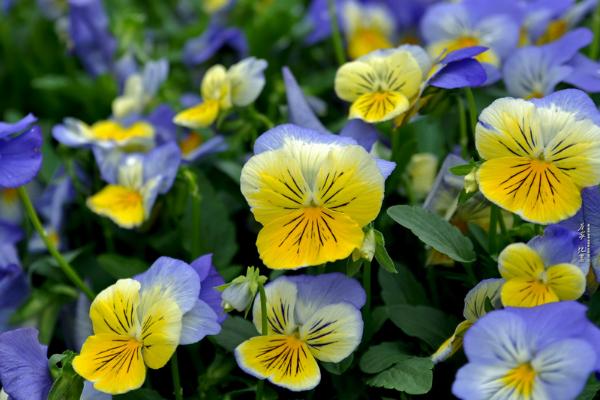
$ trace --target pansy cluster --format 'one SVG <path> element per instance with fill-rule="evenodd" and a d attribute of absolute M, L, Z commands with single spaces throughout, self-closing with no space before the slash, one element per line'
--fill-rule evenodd
<path fill-rule="evenodd" d="M 144 1 L 136 0 L 21 0 L 0 3 L 0 74 L 6 93 L 0 100 L 0 325 L 0 400 L 48 400 L 295 398 L 458 398 L 468 400 L 573 400 L 600 397 L 600 3 L 596 0 L 264 0 Z"/>

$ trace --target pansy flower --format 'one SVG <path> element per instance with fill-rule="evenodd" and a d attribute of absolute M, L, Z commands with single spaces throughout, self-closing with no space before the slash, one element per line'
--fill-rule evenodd
<path fill-rule="evenodd" d="M 452 388 L 452 393 L 461 399 L 540 399 L 573 400 L 583 389 L 591 373 L 598 370 L 600 359 L 598 352 L 600 345 L 600 330 L 586 318 L 586 307 L 576 302 L 562 302 L 539 306 L 534 308 L 510 308 L 491 312 L 479 320 L 466 334 L 464 340 L 464 348 L 469 362 L 459 370 Z"/>
<path fill-rule="evenodd" d="M 162 84 L 167 78 L 169 70 L 169 65 L 166 59 L 161 59 L 156 61 L 150 61 L 146 63 L 142 72 L 135 72 L 128 76 L 125 82 L 122 94 L 115 99 L 112 104 L 113 118 L 121 119 L 127 116 L 141 113 L 144 109 L 154 97 Z"/>
<path fill-rule="evenodd" d="M 446 53 L 465 48 L 476 46 L 485 46 L 488 50 L 479 54 L 475 58 L 484 65 L 488 74 L 487 83 L 492 83 L 500 77 L 497 70 L 501 65 L 501 61 L 516 47 L 519 39 L 519 24 L 517 18 L 519 10 L 514 2 L 490 2 L 486 0 L 472 0 L 452 4 L 444 3 L 433 5 L 427 9 L 421 21 L 421 33 L 426 42 L 429 53 L 433 57 L 439 57 Z"/>
<path fill-rule="evenodd" d="M 144 273 L 132 279 L 123 279 L 102 291 L 91 304 L 90 312 L 94 333 L 83 345 L 80 355 L 74 359 L 73 366 L 76 372 L 86 379 L 94 383 L 96 389 L 105 393 L 118 394 L 139 388 L 145 381 L 147 367 L 154 369 L 162 368 L 170 359 L 178 345 L 195 343 L 208 334 L 217 334 L 221 328 L 217 321 L 217 316 L 208 305 L 199 299 L 201 283 L 197 272 L 189 265 L 181 261 L 165 257 L 161 257 Z"/>
<path fill-rule="evenodd" d="M 261 258 L 268 267 L 276 269 L 290 269 L 320 264 L 345 258 L 363 243 L 364 236 L 363 227 L 375 219 L 379 213 L 383 197 L 385 177 L 392 171 L 394 164 L 376 160 L 351 138 L 330 134 L 325 134 L 291 125 L 281 125 L 266 132 L 257 139 L 254 148 L 255 155 L 243 166 L 241 177 L 241 190 L 249 204 L 256 220 L 263 225 L 257 239 L 257 246 Z"/>
<path fill-rule="evenodd" d="M 365 292 L 356 281 L 338 273 L 315 276 L 282 277 L 265 286 L 267 309 L 267 331 L 262 333 L 262 320 L 260 296 L 254 301 L 253 318 L 254 324 L 262 336 L 257 336 L 243 342 L 235 350 L 235 355 L 238 365 L 246 372 L 260 379 L 266 379 L 275 384 L 293 391 L 309 390 L 317 386 L 320 381 L 321 375 L 316 359 L 325 362 L 339 362 L 347 357 L 356 349 L 362 337 L 363 323 L 360 308 L 365 304 Z"/>
<path fill-rule="evenodd" d="M 397 48 L 374 51 L 354 61 L 342 65 L 337 71 L 335 81 L 335 90 L 338 97 L 351 103 L 349 118 L 358 118 L 370 123 L 382 122 L 402 116 L 412 108 L 418 111 L 418 107 L 414 107 L 416 102 L 427 85 L 448 89 L 462 87 L 480 86 L 486 79 L 486 73 L 482 66 L 471 58 L 482 52 L 484 48 L 478 47 L 460 50 L 435 59 L 429 56 L 420 46 L 404 45 Z"/>
<path fill-rule="evenodd" d="M 42 136 L 40 128 L 32 125 L 37 119 L 30 114 L 14 124 L 8 123 L 0 122 L 0 189 L 15 188 L 24 185 L 33 179 L 37 174 L 41 166 L 42 160 Z"/>
<path fill-rule="evenodd" d="M 498 255 L 498 266 L 500 274 L 505 280 L 501 290 L 501 298 L 504 306 L 527 307 L 532 307 L 542 304 L 564 300 L 576 300 L 584 293 L 586 282 L 585 276 L 589 267 L 588 265 L 580 265 L 577 261 L 578 234 L 561 227 L 556 225 L 546 228 L 543 236 L 536 236 L 527 243 L 515 243 L 508 246 Z"/>
<path fill-rule="evenodd" d="M 114 161 L 117 165 L 112 165 L 113 161 L 109 158 L 106 163 L 101 169 L 102 176 L 109 184 L 100 191 L 87 199 L 87 205 L 95 213 L 109 218 L 118 225 L 124 228 L 132 228 L 140 226 L 149 217 L 158 194 L 165 194 L 171 187 L 175 178 L 180 162 L 180 150 L 174 143 L 168 143 L 154 149 L 146 154 L 134 154 L 118 157 Z"/>
<path fill-rule="evenodd" d="M 529 221 L 543 224 L 554 223 L 574 215 L 580 209 L 582 188 L 600 183 L 600 114 L 589 97 L 581 91 L 570 89 L 557 92 L 544 98 L 528 101 L 504 97 L 495 101 L 480 114 L 475 134 L 476 146 L 480 156 L 485 160 L 477 172 L 480 190 L 487 199 Z"/>
<path fill-rule="evenodd" d="M 350 58 L 355 59 L 365 55 L 375 50 L 389 48 L 393 47 L 393 35 L 395 30 L 394 21 L 390 11 L 385 4 L 378 4 L 370 3 L 362 4 L 352 0 L 345 2 L 342 11 L 343 29 L 346 37 L 347 49 Z"/>
<path fill-rule="evenodd" d="M 434 363 L 438 363 L 446 360 L 462 347 L 463 339 L 465 334 L 471 326 L 490 311 L 487 308 L 488 304 L 495 309 L 501 308 L 500 290 L 502 286 L 503 279 L 485 279 L 480 282 L 472 289 L 466 295 L 464 302 L 463 316 L 465 320 L 458 324 L 452 336 L 441 344 L 431 358 Z"/>
<path fill-rule="evenodd" d="M 16 250 L 15 244 L 23 238 L 23 232 L 19 227 L 5 222 L 0 222 L 0 327 L 0 332 L 7 330 L 10 325 L 9 320 L 16 308 L 20 306 L 27 297 L 30 291 L 29 284 L 26 273 L 22 268 Z"/>
<path fill-rule="evenodd" d="M 153 147 L 155 142 L 155 135 L 154 128 L 146 122 L 138 120 L 133 122 L 116 120 L 104 120 L 95 123 L 91 126 L 79 120 L 72 118 L 66 118 L 63 123 L 55 126 L 52 131 L 53 137 L 58 141 L 66 146 L 73 147 L 95 146 L 105 149 L 119 148 L 125 151 L 143 151 Z"/>
<path fill-rule="evenodd" d="M 597 0 L 584 0 L 576 2 L 575 0 L 559 1 L 548 2 L 547 8 L 554 11 L 548 18 L 541 18 L 536 25 L 536 29 L 532 31 L 531 40 L 538 45 L 546 44 L 559 39 L 585 18 L 587 14 L 594 10 L 597 5 Z M 551 3 L 556 3 L 553 7 Z M 535 7 L 534 3 L 531 7 Z"/>
<path fill-rule="evenodd" d="M 211 125 L 221 112 L 236 106 L 240 107 L 249 105 L 259 96 L 265 84 L 264 71 L 267 66 L 267 61 L 251 57 L 241 61 L 227 69 L 221 65 L 215 65 L 208 70 L 203 78 L 201 86 L 202 102 L 195 106 L 185 110 L 176 115 L 174 120 L 176 124 L 190 128 L 206 127 Z"/>
<path fill-rule="evenodd" d="M 38 330 L 31 328 L 23 328 L 0 333 L 0 384 L 9 399 L 22 400 L 46 400 L 50 391 L 53 382 L 48 365 L 47 346 L 40 344 L 38 340 Z"/>
<path fill-rule="evenodd" d="M 572 63 L 578 51 L 590 43 L 593 35 L 588 29 L 580 28 L 566 34 L 562 38 L 551 43 L 540 47 L 530 46 L 517 49 L 506 61 L 503 68 L 503 77 L 507 90 L 510 95 L 527 99 L 532 98 L 540 98 L 552 93 L 559 82 L 571 83 L 575 86 L 589 92 L 600 90 L 600 75 L 593 76 L 581 75 L 576 62 Z M 573 75 L 578 78 L 572 79 Z"/>

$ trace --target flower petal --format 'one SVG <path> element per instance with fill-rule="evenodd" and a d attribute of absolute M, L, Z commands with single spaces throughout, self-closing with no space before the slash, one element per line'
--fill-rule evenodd
<path fill-rule="evenodd" d="M 37 175 L 42 163 L 42 155 L 41 151 L 42 143 L 42 135 L 41 130 L 37 125 L 22 134 L 13 138 L 0 138 L 0 188 L 13 188 L 21 186 L 29 182 Z"/>
<path fill-rule="evenodd" d="M 235 355 L 239 366 L 247 373 L 261 379 L 266 379 L 275 384 L 293 391 L 310 390 L 317 386 L 321 377 L 319 368 L 315 359 L 310 352 L 307 345 L 293 336 L 275 335 L 258 336 L 245 341 L 235 349 Z"/>
<path fill-rule="evenodd" d="M 185 345 L 198 342 L 208 335 L 217 335 L 221 330 L 221 326 L 218 321 L 217 315 L 211 307 L 202 300 L 198 300 L 195 306 L 189 311 L 183 315 L 182 324 L 182 329 L 180 341 L 180 344 Z"/>
<path fill-rule="evenodd" d="M 383 92 L 365 93 L 358 97 L 352 104 L 350 109 L 349 118 L 358 118 L 370 123 L 380 122 L 390 120 L 406 111 L 410 106 L 409 100 L 400 92 Z"/>
<path fill-rule="evenodd" d="M 163 298 L 160 302 L 156 302 L 145 307 L 140 307 L 138 312 L 141 323 L 141 328 L 142 354 L 144 362 L 149 368 L 156 369 L 160 369 L 169 361 L 180 342 L 182 327 L 182 313 L 177 303 L 169 298 Z"/>
<path fill-rule="evenodd" d="M 544 266 L 543 261 L 538 253 L 526 244 L 520 243 L 516 243 L 508 246 L 501 252 L 498 259 L 499 271 L 501 275 L 504 279 L 523 278 L 528 278 L 537 279 L 544 270 Z"/>
<path fill-rule="evenodd" d="M 120 226 L 124 228 L 133 228 L 139 226 L 145 221 L 146 217 L 143 198 L 142 194 L 136 190 L 117 185 L 108 185 L 99 192 L 88 198 L 86 204 L 96 214 L 107 217 Z"/>
<path fill-rule="evenodd" d="M 267 68 L 267 61 L 250 57 L 239 62 L 228 69 L 227 74 L 231 87 L 231 91 L 232 103 L 237 106 L 246 106 L 254 102 L 261 92 L 265 84 L 264 70 Z"/>
<path fill-rule="evenodd" d="M 501 294 L 502 304 L 506 307 L 535 307 L 547 303 L 558 302 L 559 298 L 550 286 L 532 278 L 514 278 L 505 282 L 502 287 Z"/>
<path fill-rule="evenodd" d="M 548 286 L 553 290 L 560 300 L 576 300 L 582 296 L 585 290 L 586 284 L 586 278 L 580 268 L 572 264 L 560 264 L 549 267 L 546 272 L 548 281 L 547 282 Z"/>
<path fill-rule="evenodd" d="M 268 330 L 267 334 L 291 334 L 296 330 L 297 326 L 295 318 L 295 309 L 297 298 L 297 285 L 282 277 L 272 282 L 265 286 L 265 292 L 267 304 L 267 312 Z M 253 309 L 253 321 L 256 328 L 260 333 L 265 334 L 262 330 L 262 316 L 260 294 L 255 299 Z"/>
<path fill-rule="evenodd" d="M 92 303 L 90 309 L 90 316 L 95 334 L 110 334 L 126 336 L 130 336 L 135 335 L 139 324 L 137 310 L 139 303 L 139 297 L 140 283 L 132 279 L 120 279 L 114 284 L 108 287 L 98 294 Z"/>
<path fill-rule="evenodd" d="M 134 390 L 142 386 L 146 377 L 146 368 L 142 354 L 142 344 L 130 337 L 111 333 L 102 333 L 89 337 L 83 345 L 80 355 L 75 357 L 72 364 L 75 371 L 85 379 L 94 383 L 94 388 L 105 393 L 119 394 Z"/>
<path fill-rule="evenodd" d="M 339 362 L 349 356 L 357 347 L 360 343 L 363 331 L 363 323 L 360 311 L 352 305 L 345 303 L 327 305 L 317 311 L 301 326 L 299 331 L 300 339 L 306 343 L 314 357 L 322 361 L 329 362 Z"/>
<path fill-rule="evenodd" d="M 220 107 L 219 106 L 219 102 L 215 100 L 209 99 L 191 108 L 185 110 L 179 113 L 174 117 L 173 122 L 178 125 L 193 129 L 211 126 L 216 119 L 218 115 Z"/>

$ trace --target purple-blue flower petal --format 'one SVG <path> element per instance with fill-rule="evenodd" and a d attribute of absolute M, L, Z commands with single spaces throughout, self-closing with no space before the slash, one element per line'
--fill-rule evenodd
<path fill-rule="evenodd" d="M 227 46 L 233 48 L 237 53 L 239 58 L 244 58 L 248 53 L 248 45 L 244 33 L 240 30 L 236 28 L 226 28 L 216 23 L 212 23 L 201 36 L 191 39 L 184 45 L 183 54 L 184 63 L 189 66 L 198 65 L 208 60 L 218 52 L 222 47 Z"/>
<path fill-rule="evenodd" d="M 303 93 L 291 71 L 290 71 L 288 67 L 283 67 L 283 74 L 286 92 L 288 106 L 289 122 L 296 125 L 324 133 L 328 133 L 328 130 L 323 126 L 310 107 Z"/>
<path fill-rule="evenodd" d="M 464 59 L 464 60 L 452 62 L 441 69 L 428 83 L 433 86 L 446 89 L 450 89 L 466 87 L 476 87 L 485 83 L 487 79 L 487 75 L 485 69 L 479 62 L 474 59 Z"/>
<path fill-rule="evenodd" d="M 31 125 L 37 121 L 37 118 L 33 114 L 29 114 L 23 118 L 19 121 L 15 123 L 0 122 L 0 139 L 22 132 L 28 129 Z"/>
<path fill-rule="evenodd" d="M 18 136 L 10 138 L 0 138 L 0 188 L 13 188 L 21 186 L 32 180 L 37 174 L 41 166 L 42 160 L 42 134 L 39 126 L 34 126 L 26 132 Z"/>
<path fill-rule="evenodd" d="M 210 306 L 217 316 L 217 321 L 220 323 L 224 321 L 227 316 L 221 304 L 221 292 L 220 292 L 214 288 L 225 283 L 223 278 L 212 264 L 212 254 L 208 254 L 198 258 L 191 263 L 191 267 L 196 271 L 200 278 L 201 284 L 199 299 L 203 301 Z"/>

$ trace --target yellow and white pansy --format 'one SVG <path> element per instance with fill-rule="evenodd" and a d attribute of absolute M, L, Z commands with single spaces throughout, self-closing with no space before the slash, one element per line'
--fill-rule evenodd
<path fill-rule="evenodd" d="M 171 142 L 154 149 L 146 154 L 126 155 L 122 157 L 115 157 L 112 161 L 109 153 L 107 164 L 113 162 L 117 165 L 105 165 L 101 170 L 103 177 L 109 184 L 100 191 L 87 199 L 87 205 L 90 210 L 99 215 L 107 217 L 121 227 L 129 229 L 138 227 L 149 218 L 157 195 L 166 193 L 171 187 L 180 163 L 181 153 L 176 143 Z"/>
<path fill-rule="evenodd" d="M 581 265 L 577 260 L 578 233 L 559 226 L 553 225 L 546 229 L 543 236 L 538 236 L 526 243 L 516 243 L 508 246 L 499 254 L 498 265 L 500 274 L 505 280 L 501 290 L 501 299 L 504 306 L 523 307 L 532 307 L 547 303 L 565 300 L 577 300 L 584 293 L 586 285 L 586 275 L 589 269 L 589 264 Z"/>
<path fill-rule="evenodd" d="M 267 379 L 274 384 L 295 391 L 311 390 L 320 383 L 321 375 L 317 360 L 328 362 L 339 362 L 349 356 L 358 346 L 362 337 L 363 323 L 360 308 L 364 305 L 365 299 L 364 291 L 358 282 L 339 273 L 312 276 L 281 277 L 265 287 L 267 307 L 267 332 L 262 332 L 262 319 L 260 294 L 254 302 L 253 317 L 254 325 L 262 335 L 246 340 L 235 349 L 235 355 L 238 365 L 246 372 L 260 379 Z"/>
<path fill-rule="evenodd" d="M 396 164 L 375 159 L 351 138 L 330 134 L 323 134 L 293 125 L 281 125 L 263 134 L 255 143 L 255 154 L 243 167 L 241 177 L 241 190 L 249 204 L 256 220 L 263 225 L 257 239 L 258 253 L 267 267 L 275 269 L 292 269 L 320 264 L 345 258 L 362 245 L 364 238 L 363 228 L 375 219 L 379 213 L 383 199 L 384 181 Z"/>
<path fill-rule="evenodd" d="M 202 339 L 206 335 L 217 334 L 220 329 L 215 312 L 199 298 L 200 290 L 200 277 L 192 267 L 184 262 L 166 257 L 161 257 L 152 265 L 148 271 L 132 279 L 122 279 L 102 291 L 92 302 L 89 315 L 93 325 L 93 335 L 89 336 L 83 345 L 80 354 L 73 360 L 73 367 L 78 374 L 94 384 L 95 389 L 108 394 L 121 394 L 141 387 L 145 380 L 147 368 L 156 369 L 162 368 L 170 359 L 178 345 L 194 343 Z"/>
<path fill-rule="evenodd" d="M 358 58 L 376 50 L 389 48 L 393 47 L 394 21 L 391 16 L 391 12 L 384 4 L 362 4 L 352 0 L 345 3 L 342 10 L 343 27 L 346 38 L 348 54 L 352 60 Z"/>
<path fill-rule="evenodd" d="M 80 147 L 92 145 L 105 149 L 111 149 L 116 148 L 126 151 L 146 151 L 154 146 L 155 142 L 155 132 L 153 126 L 143 121 L 137 121 L 130 124 L 125 124 L 116 120 L 107 120 L 96 122 L 91 126 L 79 120 L 72 118 L 66 118 L 62 124 L 56 125 L 53 129 L 52 133 L 55 139 L 66 146 L 73 147 Z"/>
<path fill-rule="evenodd" d="M 349 118 L 358 118 L 370 123 L 387 121 L 397 117 L 409 110 L 420 94 L 432 65 L 429 56 L 418 46 L 405 45 L 394 49 L 378 50 L 343 65 L 338 69 L 335 79 L 335 89 L 337 96 L 343 100 L 351 103 Z"/>
<path fill-rule="evenodd" d="M 600 116 L 591 99 L 579 90 L 570 89 L 557 92 L 544 98 L 529 101 L 511 98 L 503 98 L 495 101 L 480 113 L 475 135 L 476 145 L 479 154 L 484 161 L 476 173 L 480 190 L 487 199 L 529 221 L 544 224 L 555 223 L 574 215 L 581 206 L 581 189 L 600 183 Z"/>
<path fill-rule="evenodd" d="M 247 106 L 256 100 L 265 85 L 264 71 L 267 67 L 267 61 L 251 57 L 241 61 L 227 69 L 221 65 L 215 65 L 208 69 L 202 80 L 201 87 L 202 103 L 182 111 L 175 116 L 173 121 L 178 125 L 193 129 L 210 126 L 217 118 L 220 112 L 226 111 L 234 106 L 241 107 Z"/>

